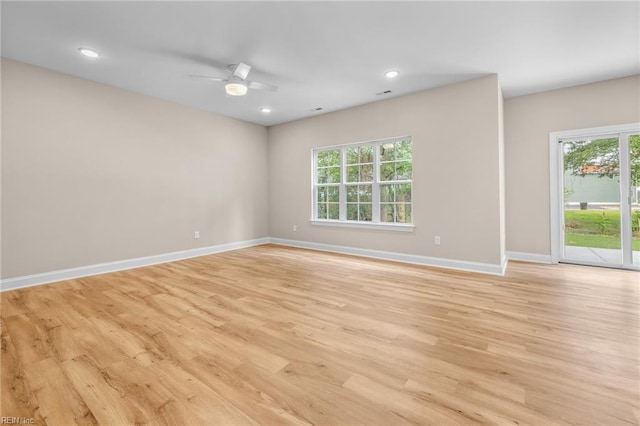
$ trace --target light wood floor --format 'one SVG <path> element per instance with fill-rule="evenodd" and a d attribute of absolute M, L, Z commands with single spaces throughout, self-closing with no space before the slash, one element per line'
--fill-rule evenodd
<path fill-rule="evenodd" d="M 458 272 L 268 245 L 200 258 L 2 293 L 1 416 L 34 418 L 37 424 L 193 424 L 204 425 L 259 424 L 376 425 L 435 424 L 627 425 L 639 423 L 639 273 L 563 265 L 539 265 L 511 262 L 505 278 Z"/>

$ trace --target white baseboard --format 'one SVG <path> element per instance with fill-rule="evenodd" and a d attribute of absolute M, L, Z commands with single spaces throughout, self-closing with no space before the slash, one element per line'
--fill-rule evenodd
<path fill-rule="evenodd" d="M 0 292 L 90 276 L 148 266 L 207 255 L 270 243 L 288 246 L 340 253 L 442 268 L 496 275 L 504 275 L 508 260 L 521 260 L 542 263 L 551 263 L 550 256 L 512 252 L 508 252 L 501 265 L 440 258 L 350 247 L 276 238 L 260 238 L 256 239 L 186 250 L 138 258 L 86 266 L 0 280 Z"/>
<path fill-rule="evenodd" d="M 507 251 L 506 255 L 509 260 L 530 262 L 535 263 L 543 263 L 548 264 L 553 263 L 552 260 L 551 255 L 538 254 L 534 253 L 517 252 L 511 251 Z"/>
<path fill-rule="evenodd" d="M 43 273 L 0 280 L 0 291 L 5 291 L 72 279 L 136 268 L 197 257 L 269 243 L 270 238 L 260 238 L 256 239 L 186 250 L 119 261 L 98 264 Z"/>
<path fill-rule="evenodd" d="M 492 264 L 448 259 L 398 253 L 342 246 L 276 238 L 270 238 L 271 243 L 280 245 L 318 250 L 373 258 L 396 261 L 407 263 L 451 269 L 497 275 L 504 275 L 507 263 L 507 257 L 503 260 L 502 264 Z"/>
<path fill-rule="evenodd" d="M 502 261 L 501 266 L 501 273 L 498 275 L 504 276 L 508 265 L 509 259 L 505 252 L 505 254 L 504 253 Z"/>

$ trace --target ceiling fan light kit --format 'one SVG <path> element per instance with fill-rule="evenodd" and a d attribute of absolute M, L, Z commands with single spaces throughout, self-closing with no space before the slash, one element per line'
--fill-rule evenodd
<path fill-rule="evenodd" d="M 225 86 L 225 90 L 228 95 L 235 96 L 243 96 L 247 94 L 248 87 L 245 84 L 241 83 L 227 83 Z"/>
<path fill-rule="evenodd" d="M 276 85 L 247 80 L 247 77 L 252 68 L 251 66 L 244 63 L 240 63 L 238 64 L 232 64 L 227 67 L 231 74 L 226 78 L 221 78 L 198 75 L 191 75 L 191 77 L 221 82 L 225 83 L 225 91 L 228 95 L 235 96 L 245 96 L 250 88 L 251 89 L 276 92 L 278 88 Z"/>
<path fill-rule="evenodd" d="M 99 52 L 94 49 L 86 47 L 81 47 L 79 48 L 78 49 L 79 53 L 86 57 L 93 59 L 98 59 L 96 58 L 102 57 L 101 56 L 100 52 Z"/>

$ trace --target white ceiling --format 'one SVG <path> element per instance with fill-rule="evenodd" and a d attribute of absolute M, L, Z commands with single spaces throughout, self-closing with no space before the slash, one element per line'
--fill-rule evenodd
<path fill-rule="evenodd" d="M 2 25 L 2 56 L 197 108 L 264 125 L 272 125 L 318 114 L 313 108 L 322 107 L 324 113 L 498 72 L 505 98 L 520 95 L 640 73 L 640 2 L 225 2 L 1 2 Z M 221 83 L 190 79 L 189 73 L 225 77 L 227 64 L 244 62 L 254 66 L 249 78 L 278 85 L 277 93 L 253 91 L 243 98 L 226 97 Z M 77 53 L 80 46 L 96 47 L 104 56 L 98 60 L 88 60 Z M 402 74 L 394 80 L 385 79 L 383 72 L 395 68 Z M 259 111 L 264 105 L 274 110 L 268 116 Z M 375 96 L 383 90 L 393 90 L 389 95 Z"/>

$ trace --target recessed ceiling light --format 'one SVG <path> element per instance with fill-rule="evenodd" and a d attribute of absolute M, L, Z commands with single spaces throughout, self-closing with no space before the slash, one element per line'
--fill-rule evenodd
<path fill-rule="evenodd" d="M 385 74 L 386 77 L 391 79 L 396 77 L 399 75 L 399 71 L 395 70 L 389 70 L 391 71 L 387 71 Z"/>
<path fill-rule="evenodd" d="M 85 47 L 78 48 L 78 50 L 82 55 L 83 55 L 89 58 L 96 59 L 94 58 L 98 58 L 102 55 L 99 52 L 93 49 Z"/>
<path fill-rule="evenodd" d="M 261 108 L 261 112 L 266 113 L 270 113 L 271 111 L 271 109 L 266 107 L 262 107 L 264 108 Z"/>

